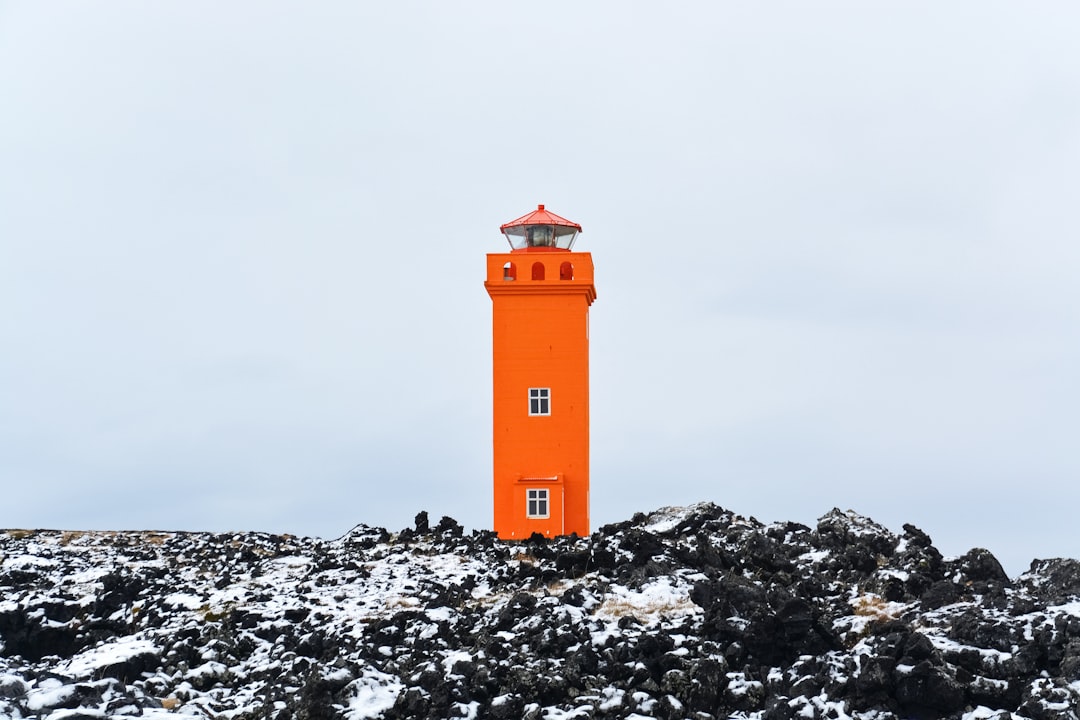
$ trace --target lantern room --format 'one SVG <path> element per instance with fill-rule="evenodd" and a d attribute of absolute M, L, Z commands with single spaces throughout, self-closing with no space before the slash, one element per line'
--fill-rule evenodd
<path fill-rule="evenodd" d="M 509 243 L 512 252 L 549 251 L 570 251 L 577 236 L 582 230 L 580 225 L 546 210 L 544 204 L 539 204 L 536 210 L 499 227 Z"/>

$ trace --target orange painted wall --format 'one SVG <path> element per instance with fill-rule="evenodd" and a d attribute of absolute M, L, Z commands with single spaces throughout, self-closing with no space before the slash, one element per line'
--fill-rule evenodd
<path fill-rule="evenodd" d="M 493 403 L 494 529 L 502 539 L 523 539 L 536 532 L 549 536 L 589 533 L 589 361 L 588 310 L 595 297 L 591 254 L 543 248 L 488 255 L 486 288 L 493 301 Z M 526 518 L 526 491 L 530 488 L 548 488 L 551 508 L 547 519 Z M 550 388 L 551 416 L 529 416 L 528 388 Z M 517 279 L 504 279 L 504 264 L 514 263 Z M 533 279 L 536 263 L 543 267 L 543 279 Z"/>

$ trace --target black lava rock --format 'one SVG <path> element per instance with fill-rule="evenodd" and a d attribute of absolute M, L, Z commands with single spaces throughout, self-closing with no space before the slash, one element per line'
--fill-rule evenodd
<path fill-rule="evenodd" d="M 1027 573 L 1010 580 L 989 550 L 975 549 L 951 561 L 942 557 L 926 533 L 908 524 L 899 535 L 853 512 L 832 510 L 812 528 L 794 523 L 765 524 L 706 503 L 688 508 L 666 508 L 601 528 L 590 537 L 502 541 L 489 531 L 468 532 L 447 516 L 432 527 L 425 511 L 398 534 L 360 525 L 336 541 L 258 534 L 0 532 L 0 717 L 135 717 L 155 708 L 191 715 L 298 720 L 330 718 L 522 718 L 567 717 L 719 720 L 723 718 L 960 719 L 966 717 L 1072 718 L 1080 699 L 1080 562 L 1065 559 L 1035 561 Z"/>

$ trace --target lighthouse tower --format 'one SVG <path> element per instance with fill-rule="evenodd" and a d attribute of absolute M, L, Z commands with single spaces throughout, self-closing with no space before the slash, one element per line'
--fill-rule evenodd
<path fill-rule="evenodd" d="M 537 532 L 549 537 L 589 533 L 589 308 L 596 296 L 591 254 L 571 251 L 581 226 L 538 206 L 537 210 L 500 226 L 510 245 L 510 252 L 488 254 L 486 288 L 493 302 L 493 392 L 494 530 L 503 539 L 524 539 Z"/>

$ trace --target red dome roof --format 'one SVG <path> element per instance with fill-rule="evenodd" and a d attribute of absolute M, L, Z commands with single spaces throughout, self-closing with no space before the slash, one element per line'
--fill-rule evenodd
<path fill-rule="evenodd" d="M 554 225 L 574 228 L 579 232 L 583 232 L 580 225 L 546 210 L 544 204 L 539 204 L 537 210 L 531 212 L 521 217 L 500 226 L 500 231 L 504 232 L 509 228 L 530 225 Z"/>

